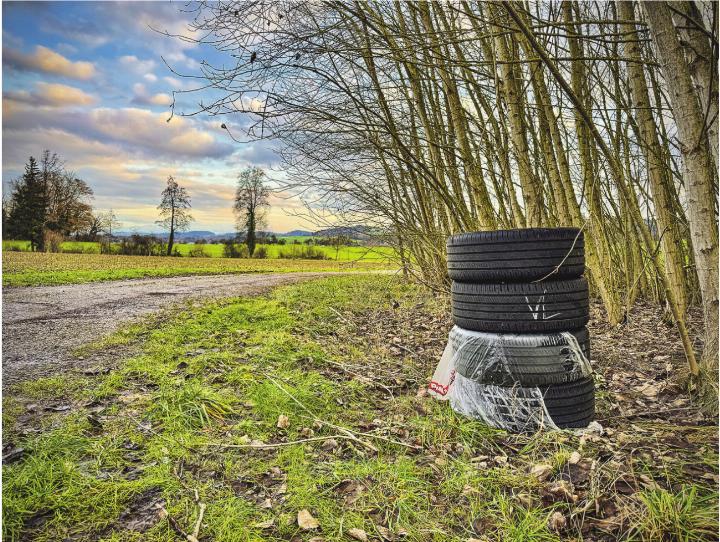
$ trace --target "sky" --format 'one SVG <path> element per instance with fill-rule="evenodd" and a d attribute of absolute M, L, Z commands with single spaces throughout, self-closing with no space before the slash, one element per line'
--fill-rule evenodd
<path fill-rule="evenodd" d="M 197 74 L 202 60 L 214 63 L 223 61 L 218 52 L 160 32 L 193 37 L 188 25 L 193 15 L 183 11 L 185 2 L 2 2 L 2 93 L 2 170 L 4 192 L 10 181 L 20 176 L 28 158 L 48 149 L 59 154 L 68 169 L 87 182 L 94 191 L 94 207 L 99 210 L 113 209 L 125 230 L 156 231 L 157 205 L 169 174 L 190 192 L 193 208 L 191 229 L 227 232 L 234 230 L 232 204 L 236 175 L 251 164 L 265 168 L 272 179 L 283 176 L 270 142 L 235 143 L 219 125 L 226 123 L 236 138 L 246 120 L 238 117 L 182 116 L 176 113 L 195 111 L 203 93 L 176 94 L 175 114 L 169 122 L 173 91 L 195 88 L 199 83 L 191 78 L 178 77 L 165 63 L 181 74 Z M 283 232 L 298 228 L 314 229 L 297 215 L 302 210 L 300 202 L 284 193 L 273 194 L 267 220 L 270 231 Z"/>

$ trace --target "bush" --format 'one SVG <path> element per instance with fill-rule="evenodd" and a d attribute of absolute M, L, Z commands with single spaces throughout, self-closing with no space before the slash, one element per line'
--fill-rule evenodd
<path fill-rule="evenodd" d="M 299 259 L 322 260 L 330 259 L 323 251 L 312 246 L 304 245 L 306 246 L 292 246 L 289 251 L 283 250 L 279 250 L 278 257 L 281 259 Z"/>
<path fill-rule="evenodd" d="M 57 232 L 50 230 L 46 230 L 44 233 L 44 243 L 46 252 L 58 253 L 62 251 L 62 244 L 64 241 L 64 236 Z"/>
<path fill-rule="evenodd" d="M 134 234 L 129 237 L 123 238 L 118 246 L 118 253 L 122 255 L 135 255 L 144 256 L 165 255 L 166 249 L 166 244 L 159 238 L 154 236 Z"/>
<path fill-rule="evenodd" d="M 206 250 L 205 252 L 204 242 L 197 241 L 193 246 L 188 253 L 188 256 L 193 258 L 204 257 L 208 257 Z"/>
<path fill-rule="evenodd" d="M 261 245 L 257 247 L 256 248 L 252 257 L 256 259 L 266 259 L 268 256 L 268 251 L 266 247 Z"/>
<path fill-rule="evenodd" d="M 232 241 L 227 240 L 223 242 L 223 256 L 226 258 L 248 258 L 249 254 L 247 246 L 243 244 L 238 244 Z"/>
<path fill-rule="evenodd" d="M 100 254 L 112 254 L 115 252 L 112 241 L 107 237 L 103 237 L 99 242 L 99 248 Z"/>

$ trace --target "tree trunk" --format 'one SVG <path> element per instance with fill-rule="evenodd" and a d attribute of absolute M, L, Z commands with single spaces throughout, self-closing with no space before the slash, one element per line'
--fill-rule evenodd
<path fill-rule="evenodd" d="M 642 141 L 641 142 L 645 156 L 662 248 L 665 258 L 665 267 L 680 309 L 684 314 L 687 306 L 686 283 L 681 238 L 673 207 L 673 195 L 668 193 L 670 170 L 663 158 L 664 154 L 658 137 L 655 119 L 652 112 L 650 98 L 644 73 L 638 32 L 633 21 L 635 17 L 632 2 L 628 1 L 617 2 L 619 19 L 627 22 L 621 26 L 625 35 L 624 52 L 629 61 L 625 64 L 629 76 L 630 96 Z"/>
<path fill-rule="evenodd" d="M 497 58 L 501 62 L 500 66 L 501 78 L 498 82 L 499 89 L 503 96 L 508 109 L 513 146 L 521 186 L 525 205 L 526 227 L 538 227 L 542 225 L 543 219 L 543 209 L 542 188 L 533 172 L 530 160 L 526 133 L 528 128 L 524 118 L 523 98 L 519 81 L 518 69 L 512 61 L 517 60 L 518 55 L 511 55 L 511 44 L 505 34 L 504 25 L 506 21 L 501 7 L 490 3 L 490 9 L 494 19 L 497 23 L 494 27 Z"/>
<path fill-rule="evenodd" d="M 689 70 L 696 87 L 701 106 L 710 148 L 716 168 L 720 165 L 718 161 L 718 101 L 717 58 L 713 53 L 713 47 L 708 37 L 702 15 L 695 1 L 672 2 L 672 6 L 686 15 L 673 14 L 689 63 Z"/>
<path fill-rule="evenodd" d="M 703 135 L 704 117 L 691 77 L 690 69 L 685 59 L 683 49 L 673 24 L 671 11 L 665 2 L 650 2 L 643 5 L 650 24 L 652 37 L 660 59 L 669 91 L 669 100 L 677 126 L 679 144 L 683 160 L 683 176 L 687 200 L 688 218 L 705 319 L 705 348 L 702 360 L 706 368 L 716 371 L 718 362 L 718 243 L 717 222 L 714 209 L 715 197 L 713 186 L 716 172 L 713 166 L 707 140 Z"/>
<path fill-rule="evenodd" d="M 171 212 L 170 229 L 168 241 L 167 256 L 172 256 L 172 250 L 174 242 L 175 224 L 174 215 L 175 217 L 175 209 L 173 208 Z"/>

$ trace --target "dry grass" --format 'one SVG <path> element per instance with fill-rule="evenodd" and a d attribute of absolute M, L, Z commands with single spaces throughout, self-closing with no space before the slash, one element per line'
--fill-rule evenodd
<path fill-rule="evenodd" d="M 208 274 L 227 274 L 273 272 L 369 271 L 391 269 L 392 265 L 384 262 L 374 261 L 340 262 L 321 260 L 293 260 L 159 257 L 50 253 L 2 252 L 3 286 L 28 286 L 78 283 L 136 278 Z"/>

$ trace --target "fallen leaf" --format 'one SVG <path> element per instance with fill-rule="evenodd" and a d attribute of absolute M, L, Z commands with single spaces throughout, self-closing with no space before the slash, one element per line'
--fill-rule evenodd
<path fill-rule="evenodd" d="M 550 517 L 548 522 L 548 526 L 551 530 L 558 531 L 562 530 L 566 525 L 567 521 L 563 514 L 557 511 L 555 511 Z"/>
<path fill-rule="evenodd" d="M 328 438 L 330 439 L 325 440 L 321 446 L 322 449 L 326 451 L 331 451 L 339 446 L 337 440 L 336 440 L 332 438 Z"/>
<path fill-rule="evenodd" d="M 361 542 L 367 542 L 368 538 L 367 534 L 364 530 L 357 528 L 352 528 L 347 531 L 347 534 L 351 537 Z"/>
<path fill-rule="evenodd" d="M 577 451 L 573 451 L 575 452 L 572 452 L 567 462 L 573 465 L 577 464 L 580 460 L 581 458 L 581 454 Z"/>
<path fill-rule="evenodd" d="M 13 447 L 8 450 L 3 449 L 2 464 L 10 464 L 21 459 L 25 455 L 26 451 L 23 447 Z"/>
<path fill-rule="evenodd" d="M 269 520 L 255 524 L 255 528 L 256 527 L 260 529 L 269 529 L 273 527 L 275 523 L 275 519 L 269 519 Z"/>
<path fill-rule="evenodd" d="M 395 540 L 395 536 L 391 530 L 386 527 L 377 524 L 376 528 L 382 539 L 389 542 L 393 542 Z"/>
<path fill-rule="evenodd" d="M 536 477 L 540 481 L 544 481 L 549 478 L 553 471 L 552 465 L 540 463 L 533 466 L 530 471 L 530 475 Z"/>
<path fill-rule="evenodd" d="M 303 509 L 298 512 L 297 518 L 297 522 L 299 527 L 304 530 L 310 530 L 315 529 L 319 527 L 319 522 L 311 514 L 307 509 Z"/>
<path fill-rule="evenodd" d="M 578 496 L 574 494 L 572 484 L 564 480 L 560 480 L 543 489 L 542 494 L 548 501 L 553 502 L 563 501 L 570 502 L 575 502 L 578 500 Z"/>
<path fill-rule="evenodd" d="M 287 415 L 281 414 L 278 419 L 277 423 L 277 427 L 283 429 L 289 428 L 290 424 L 289 418 Z"/>
<path fill-rule="evenodd" d="M 71 410 L 71 406 L 67 405 L 62 405 L 58 406 L 49 406 L 45 407 L 46 412 L 47 411 L 60 412 Z"/>

